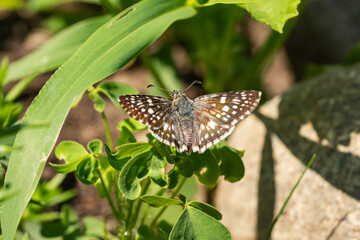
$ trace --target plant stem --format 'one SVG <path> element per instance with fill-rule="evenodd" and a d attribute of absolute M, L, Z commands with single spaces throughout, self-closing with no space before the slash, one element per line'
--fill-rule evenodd
<path fill-rule="evenodd" d="M 130 227 L 132 228 L 136 225 L 136 221 L 137 221 L 141 206 L 143 202 L 142 200 L 138 199 L 138 201 L 135 208 L 135 212 L 132 217 Z M 150 179 L 146 179 L 143 185 L 145 185 L 142 188 L 141 196 L 145 194 L 149 188 L 151 182 Z"/>
<path fill-rule="evenodd" d="M 229 11 L 227 21 L 225 26 L 221 40 L 220 48 L 218 57 L 216 58 L 217 62 L 213 65 L 217 67 L 216 74 L 215 79 L 216 79 L 214 91 L 215 90 L 218 92 L 223 91 L 229 80 L 227 71 L 229 70 L 227 66 L 231 57 L 231 51 L 233 51 L 232 47 L 233 47 L 231 43 L 234 36 L 234 32 L 235 26 L 238 18 L 239 8 L 231 8 Z"/>
<path fill-rule="evenodd" d="M 107 118 L 105 114 L 105 112 L 101 112 L 101 114 L 104 124 L 107 140 L 109 148 L 112 150 L 113 148 L 112 140 L 110 131 L 108 122 Z"/>
<path fill-rule="evenodd" d="M 132 213 L 133 205 L 134 205 L 134 201 L 132 200 L 127 200 L 127 217 L 125 225 L 125 229 L 123 230 L 127 231 L 131 229 L 129 229 Z"/>
<path fill-rule="evenodd" d="M 102 186 L 104 190 L 105 195 L 110 206 L 112 210 L 115 217 L 119 224 L 121 224 L 121 220 L 118 213 L 117 209 L 116 209 L 114 204 L 106 187 L 104 182 L 103 178 L 99 169 L 97 169 L 97 172 L 100 178 Z"/>
<path fill-rule="evenodd" d="M 316 156 L 316 154 L 315 153 L 312 157 L 304 170 L 301 175 L 292 189 L 290 193 L 286 199 L 279 212 L 273 221 L 271 226 L 266 237 L 266 240 L 268 240 L 270 239 L 273 228 L 275 225 L 279 217 L 280 217 L 284 210 L 286 206 L 292 195 L 301 181 L 304 175 L 309 168 L 312 164 Z"/>
<path fill-rule="evenodd" d="M 174 192 L 172 193 L 171 198 L 173 198 L 178 195 L 180 191 L 187 179 L 188 178 L 183 177 L 180 183 Z M 164 213 L 168 206 L 164 207 L 161 210 L 155 217 L 151 223 L 150 226 L 154 226 L 157 221 L 163 213 Z"/>
<path fill-rule="evenodd" d="M 115 194 L 118 209 L 122 209 L 120 208 L 124 207 L 120 204 L 123 202 L 123 197 L 122 199 L 121 193 L 117 180 L 119 177 L 119 173 L 113 173 L 112 176 L 112 180 L 114 184 Z"/>

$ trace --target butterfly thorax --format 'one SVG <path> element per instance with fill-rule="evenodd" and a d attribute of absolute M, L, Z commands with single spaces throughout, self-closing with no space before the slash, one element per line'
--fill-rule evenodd
<path fill-rule="evenodd" d="M 187 97 L 184 93 L 178 91 L 174 91 L 172 94 L 172 101 L 173 109 L 176 109 L 179 114 L 180 117 L 189 116 L 190 116 L 193 110 L 193 101 Z"/>

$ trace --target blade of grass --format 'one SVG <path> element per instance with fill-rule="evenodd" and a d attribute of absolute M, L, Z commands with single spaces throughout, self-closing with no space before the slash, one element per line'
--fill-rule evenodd
<path fill-rule="evenodd" d="M 316 155 L 315 153 L 310 160 L 306 167 L 299 178 L 289 194 L 281 208 L 279 212 L 273 221 L 266 238 L 268 240 L 270 239 L 272 231 L 276 223 L 283 212 L 286 206 L 292 195 L 298 186 L 307 170 L 309 169 L 315 159 Z"/>
<path fill-rule="evenodd" d="M 27 111 L 22 122 L 28 123 L 45 122 L 43 128 L 23 128 L 18 132 L 14 145 L 14 150 L 11 155 L 8 169 L 5 179 L 5 184 L 9 184 L 14 189 L 19 190 L 20 193 L 10 200 L 2 204 L 1 226 L 4 240 L 13 239 L 18 224 L 22 214 L 37 184 L 49 154 L 53 147 L 62 125 L 74 101 L 90 86 L 113 73 L 126 64 L 147 46 L 155 40 L 175 21 L 193 16 L 195 12 L 194 7 L 186 6 L 184 0 L 150 0 L 142 1 L 123 11 L 97 30 L 78 50 L 71 58 L 60 67 L 44 86 Z"/>
<path fill-rule="evenodd" d="M 70 58 L 73 53 L 77 50 L 94 31 L 111 19 L 110 16 L 101 16 L 84 20 L 70 26 L 57 34 L 43 45 L 24 57 L 10 64 L 7 75 L 5 80 L 5 84 L 27 76 L 33 74 L 38 73 L 38 74 L 54 70 Z"/>

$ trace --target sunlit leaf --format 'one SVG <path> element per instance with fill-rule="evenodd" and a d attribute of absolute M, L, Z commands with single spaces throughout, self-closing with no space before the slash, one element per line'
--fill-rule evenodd
<path fill-rule="evenodd" d="M 287 20 L 296 16 L 299 14 L 297 8 L 300 3 L 300 0 L 260 0 L 241 4 L 238 5 L 245 9 L 258 21 L 265 23 L 278 32 L 281 33 L 283 32 L 283 28 Z"/>
<path fill-rule="evenodd" d="M 200 240 L 215 240 L 219 239 L 226 240 L 230 240 L 231 236 L 229 232 L 226 227 L 214 218 L 203 212 L 190 206 L 185 209 L 177 221 L 171 232 L 169 239 L 172 240 L 178 239 L 189 240 L 195 239 Z"/>
<path fill-rule="evenodd" d="M 80 144 L 74 141 L 63 141 L 56 147 L 55 151 L 55 155 L 58 159 L 63 160 L 67 163 L 73 162 L 73 161 L 78 159 L 88 154 L 88 153 L 84 147 Z"/>
<path fill-rule="evenodd" d="M 135 143 L 136 141 L 136 139 L 129 129 L 127 127 L 123 126 L 121 130 L 120 136 L 116 141 L 118 145 L 122 145 L 128 143 Z"/>
<path fill-rule="evenodd" d="M 93 139 L 95 140 L 92 140 L 88 143 L 87 148 L 93 153 L 101 153 L 102 151 L 103 144 L 101 140 L 97 139 Z"/>
<path fill-rule="evenodd" d="M 206 213 L 217 220 L 221 220 L 222 219 L 222 215 L 217 209 L 210 205 L 209 204 L 197 201 L 192 201 L 188 203 L 188 205 L 198 209 L 205 213 Z"/>
<path fill-rule="evenodd" d="M 94 104 L 94 109 L 99 112 L 101 113 L 104 112 L 105 108 L 105 102 L 102 98 L 97 92 L 93 91 L 91 91 L 88 95 L 91 100 L 93 100 Z"/>
<path fill-rule="evenodd" d="M 106 146 L 105 145 L 105 149 L 108 155 L 108 159 L 111 166 L 115 169 L 120 171 L 130 158 L 133 157 L 138 154 L 144 152 L 146 152 L 151 149 L 152 146 L 148 143 L 144 142 L 138 142 L 136 143 L 129 143 L 116 147 L 117 153 L 112 153 L 110 149 Z"/>

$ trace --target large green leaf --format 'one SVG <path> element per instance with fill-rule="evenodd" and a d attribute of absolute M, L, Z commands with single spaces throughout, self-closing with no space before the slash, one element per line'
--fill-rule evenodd
<path fill-rule="evenodd" d="M 90 86 L 118 70 L 132 59 L 143 49 L 159 37 L 174 21 L 190 17 L 195 14 L 194 8 L 185 5 L 185 0 L 150 0 L 142 1 L 123 11 L 97 30 L 78 50 L 69 60 L 62 65 L 45 85 L 26 112 L 23 122 L 28 123 L 35 123 L 39 122 L 46 123 L 42 128 L 25 128 L 20 130 L 14 144 L 14 150 L 11 155 L 5 182 L 15 189 L 21 192 L 9 201 L 4 202 L 2 206 L 1 226 L 4 240 L 13 239 L 20 217 L 36 186 L 47 159 L 59 133 L 62 125 L 74 101 Z"/>
<path fill-rule="evenodd" d="M 36 73 L 42 73 L 56 69 L 67 60 L 71 57 L 71 56 L 91 34 L 103 24 L 110 20 L 110 16 L 102 16 L 85 20 L 77 23 L 56 34 L 55 36 L 43 45 L 28 55 L 10 64 L 7 76 L 5 83 Z"/>
<path fill-rule="evenodd" d="M 300 0 L 261 0 L 242 4 L 238 5 L 245 9 L 258 21 L 265 23 L 278 32 L 281 33 L 285 24 L 287 20 L 298 15 L 297 7 L 300 3 Z"/>
<path fill-rule="evenodd" d="M 199 240 L 215 240 L 219 239 L 226 240 L 230 240 L 231 236 L 229 232 L 224 225 L 223 225 L 214 218 L 203 212 L 190 206 L 185 209 L 179 218 L 172 230 L 169 239 L 172 240 L 179 239 L 186 240 L 190 240 L 194 239 Z"/>
<path fill-rule="evenodd" d="M 272 28 L 280 33 L 282 33 L 283 28 L 287 20 L 298 15 L 297 7 L 300 3 L 300 0 L 208 0 L 210 1 L 202 0 L 196 0 L 203 6 L 208 6 L 216 4 L 237 4 L 241 7 L 247 10 L 257 21 L 264 22 Z"/>

